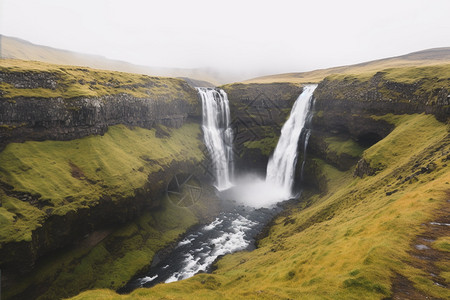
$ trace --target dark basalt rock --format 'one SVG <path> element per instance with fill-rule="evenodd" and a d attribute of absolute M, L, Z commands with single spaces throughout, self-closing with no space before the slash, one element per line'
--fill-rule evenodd
<path fill-rule="evenodd" d="M 234 148 L 236 160 L 236 166 L 239 166 L 237 172 L 242 172 L 251 171 L 263 175 L 265 174 L 269 156 L 273 151 L 279 136 L 281 128 L 288 117 L 290 113 L 291 107 L 302 91 L 302 87 L 298 85 L 289 83 L 251 84 L 242 84 L 241 83 L 226 85 L 222 87 L 228 95 L 232 120 L 232 127 L 234 131 Z M 265 139 L 270 144 L 265 149 L 253 148 L 248 147 L 248 142 L 257 142 Z"/>
<path fill-rule="evenodd" d="M 15 282 L 21 274 L 25 274 L 33 269 L 36 262 L 42 257 L 54 251 L 77 243 L 87 234 L 102 228 L 108 228 L 120 225 L 137 218 L 144 211 L 157 208 L 169 182 L 175 175 L 181 172 L 192 173 L 201 177 L 204 170 L 198 163 L 191 161 L 174 161 L 162 170 L 149 174 L 146 185 L 134 191 L 134 196 L 124 197 L 120 195 L 105 195 L 95 203 L 61 215 L 50 214 L 41 226 L 35 229 L 32 233 L 31 241 L 10 242 L 0 245 L 0 265 L 7 278 L 3 278 L 3 287 L 7 286 L 9 282 Z"/>
<path fill-rule="evenodd" d="M 365 175 L 371 176 L 375 174 L 378 170 L 371 167 L 369 163 L 364 159 L 360 159 L 362 160 L 359 160 L 356 166 L 356 168 L 354 172 L 354 176 L 357 176 L 361 178 Z"/>
<path fill-rule="evenodd" d="M 424 92 L 423 85 L 432 79 L 422 79 L 412 83 L 402 83 L 384 79 L 384 72 L 379 72 L 368 80 L 344 79 L 326 79 L 321 82 L 315 91 L 314 115 L 311 122 L 312 132 L 308 148 L 308 155 L 312 158 L 317 157 L 341 170 L 347 170 L 356 164 L 354 175 L 360 177 L 373 175 L 379 170 L 372 167 L 366 160 L 358 158 L 333 155 L 326 147 L 325 138 L 331 136 L 341 137 L 345 139 L 351 139 L 364 148 L 368 148 L 385 137 L 394 129 L 394 125 L 375 117 L 381 115 L 392 114 L 397 115 L 404 114 L 423 113 L 434 114 L 439 121 L 446 122 L 450 116 L 450 98 L 448 86 L 439 87 L 430 92 Z M 317 178 L 317 172 L 308 166 L 305 171 L 305 178 Z M 312 161 L 308 160 L 306 165 L 312 165 Z"/>
<path fill-rule="evenodd" d="M 28 140 L 70 140 L 84 137 L 90 135 L 103 135 L 107 130 L 109 126 L 120 124 L 131 126 L 137 126 L 149 129 L 158 124 L 177 128 L 181 126 L 189 116 L 196 116 L 198 108 L 191 104 L 190 99 L 174 99 L 168 101 L 146 98 L 136 98 L 127 94 L 120 94 L 95 98 L 82 98 L 74 99 L 52 98 L 16 98 L 12 100 L 0 98 L 0 149 L 12 142 L 22 142 Z"/>
<path fill-rule="evenodd" d="M 183 98 L 175 95 L 170 99 L 170 95 L 162 98 L 137 98 L 127 94 L 108 95 L 96 98 L 29 98 L 17 97 L 12 99 L 0 98 L 0 152 L 8 143 L 32 140 L 72 140 L 91 135 L 102 135 L 107 131 L 109 126 L 120 124 L 142 127 L 148 129 L 156 127 L 158 138 L 166 138 L 170 133 L 159 125 L 177 128 L 182 126 L 187 118 L 198 118 L 201 107 L 196 91 L 183 83 L 179 89 L 188 89 L 187 93 L 190 97 Z M 0 245 L 0 268 L 4 271 L 3 286 L 15 281 L 22 275 L 32 270 L 38 259 L 62 248 L 72 245 L 94 230 L 115 226 L 137 218 L 143 211 L 158 207 L 170 179 L 179 172 L 200 173 L 205 171 L 197 162 L 185 160 L 181 157 L 165 166 L 163 170 L 150 174 L 145 186 L 135 190 L 133 196 L 111 195 L 105 192 L 98 201 L 60 215 L 52 213 L 51 208 L 40 226 L 33 231 L 30 241 L 11 242 Z M 42 72 L 20 73 L 20 77 L 13 72 L 5 73 L 0 72 L 0 80 L 19 88 L 42 88 L 53 89 L 57 87 L 58 81 L 54 74 Z M 39 196 L 24 192 L 18 192 L 4 183 L 0 183 L 0 187 L 7 195 L 33 204 Z M 74 201 L 68 197 L 67 202 Z"/>
<path fill-rule="evenodd" d="M 335 80 L 325 78 L 319 85 L 314 94 L 317 100 L 316 104 L 319 111 L 325 105 L 329 105 L 350 111 L 375 115 L 381 115 L 389 113 L 398 114 L 429 113 L 435 115 L 437 119 L 444 122 L 450 117 L 450 92 L 448 86 L 437 87 L 430 91 L 425 91 L 423 86 L 434 80 L 433 78 L 424 78 L 412 83 L 397 82 L 385 79 L 385 73 L 379 72 L 368 80 L 345 79 Z"/>
<path fill-rule="evenodd" d="M 57 88 L 58 84 L 58 79 L 56 75 L 50 72 L 0 72 L 0 82 L 4 82 L 13 86 L 16 88 L 31 89 L 40 88 L 49 89 L 53 90 Z"/>

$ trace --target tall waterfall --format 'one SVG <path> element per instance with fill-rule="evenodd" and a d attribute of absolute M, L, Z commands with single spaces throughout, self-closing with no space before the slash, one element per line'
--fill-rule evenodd
<path fill-rule="evenodd" d="M 212 160 L 215 176 L 217 189 L 222 190 L 226 189 L 232 186 L 231 180 L 234 170 L 232 146 L 233 134 L 230 124 L 230 114 L 229 103 L 227 95 L 224 91 L 210 88 L 197 88 L 202 100 L 203 120 L 202 128 L 204 133 L 204 141 Z"/>
<path fill-rule="evenodd" d="M 280 187 L 283 195 L 279 195 L 283 198 L 287 199 L 292 197 L 292 189 L 294 178 L 294 173 L 297 160 L 297 148 L 300 136 L 306 122 L 311 100 L 315 89 L 318 85 L 309 85 L 304 87 L 303 91 L 295 102 L 288 119 L 282 128 L 279 140 L 273 154 L 268 163 L 267 169 L 266 182 L 271 185 Z M 307 142 L 307 137 L 304 142 Z"/>

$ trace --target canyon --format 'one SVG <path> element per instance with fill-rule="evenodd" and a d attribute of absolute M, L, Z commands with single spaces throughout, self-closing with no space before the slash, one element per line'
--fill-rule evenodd
<path fill-rule="evenodd" d="M 158 252 L 171 247 L 192 225 L 213 220 L 220 210 L 221 204 L 212 187 L 211 164 L 200 127 L 202 116 L 202 103 L 196 90 L 183 80 L 28 62 L 13 61 L 0 66 L 0 246 L 0 266 L 2 270 L 2 287 L 7 299 L 55 299 L 74 296 L 87 289 L 118 289 L 134 276 L 144 271 Z M 397 279 L 403 276 L 420 293 L 445 298 L 449 291 L 433 283 L 415 262 L 406 263 L 409 274 L 398 274 L 407 256 L 407 247 L 420 232 L 420 224 L 435 221 L 449 223 L 437 211 L 448 205 L 448 125 L 450 113 L 450 91 L 449 65 L 401 67 L 360 74 L 333 74 L 317 82 L 311 118 L 305 123 L 310 135 L 307 149 L 298 148 L 298 161 L 306 159 L 303 177 L 298 163 L 295 170 L 295 187 L 304 190 L 298 199 L 285 204 L 285 209 L 258 239 L 256 250 L 228 255 L 217 261 L 213 274 L 201 274 L 175 284 L 178 288 L 194 292 L 197 298 L 224 297 L 295 297 L 294 282 L 301 282 L 301 293 L 307 296 L 325 296 L 318 291 L 329 280 L 337 298 L 356 298 L 362 294 L 374 299 L 390 296 L 395 292 Z M 267 164 L 279 138 L 280 131 L 304 85 L 291 82 L 237 83 L 220 86 L 228 94 L 237 174 L 254 173 L 265 177 Z M 178 207 L 166 199 L 166 190 L 173 177 L 182 173 L 196 174 L 204 191 L 197 204 L 187 207 Z M 359 248 L 357 267 L 343 264 L 339 268 L 323 258 L 337 249 L 352 251 L 353 247 Z M 407 238 L 396 246 L 403 256 L 390 261 L 391 251 L 374 242 L 373 231 L 380 236 L 389 231 L 398 232 L 393 239 Z M 366 223 L 348 223 L 354 218 L 363 218 L 365 213 L 382 216 L 385 228 L 376 230 Z M 176 290 L 169 291 L 171 285 L 158 285 L 146 292 L 149 298 L 165 295 L 184 297 Z M 435 260 L 438 284 L 445 284 L 446 265 L 442 254 Z M 102 294 L 119 298 L 113 291 L 94 290 L 79 295 L 74 299 L 90 299 Z M 333 278 L 326 280 L 319 266 L 330 268 Z M 264 256 L 273 264 L 267 271 L 262 269 Z M 401 221 L 391 220 L 386 207 L 391 209 Z M 433 238 L 447 248 L 444 235 Z M 255 285 L 260 277 L 264 281 L 260 288 Z M 335 231 L 326 230 L 334 221 Z M 295 248 L 299 242 L 305 249 Z M 115 265 L 108 269 L 107 265 L 113 261 Z"/>

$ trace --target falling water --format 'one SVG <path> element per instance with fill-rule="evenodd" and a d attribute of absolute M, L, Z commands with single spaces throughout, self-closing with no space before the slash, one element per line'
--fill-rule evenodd
<path fill-rule="evenodd" d="M 188 278 L 199 272 L 206 272 L 211 271 L 211 265 L 219 257 L 226 254 L 246 249 L 250 250 L 254 248 L 253 243 L 256 235 L 274 215 L 280 212 L 280 208 L 274 205 L 280 201 L 290 199 L 296 161 L 297 147 L 300 136 L 305 124 L 313 92 L 316 86 L 306 86 L 294 105 L 289 118 L 282 128 L 281 135 L 273 156 L 269 161 L 266 180 L 257 180 L 249 178 L 247 182 L 241 178 L 238 183 L 230 189 L 233 172 L 232 151 L 232 132 L 230 128 L 230 115 L 227 96 L 224 91 L 208 88 L 198 88 L 203 103 L 203 127 L 205 142 L 212 158 L 216 175 L 217 186 L 224 198 L 235 199 L 237 204 L 242 204 L 222 213 L 212 222 L 206 225 L 200 225 L 185 236 L 171 252 L 152 267 L 146 276 L 133 279 L 123 288 L 118 292 L 127 293 L 139 287 L 149 287 L 162 282 L 167 283 Z M 305 148 L 309 137 L 309 132 L 305 132 Z"/>
<path fill-rule="evenodd" d="M 281 198 L 288 199 L 292 197 L 292 189 L 294 178 L 294 174 L 297 157 L 297 148 L 300 135 L 305 125 L 313 93 L 317 85 L 309 85 L 304 87 L 303 91 L 295 102 L 288 119 L 282 128 L 280 138 L 273 154 L 268 163 L 267 169 L 266 182 L 271 185 L 280 187 L 283 195 L 280 195 Z M 305 142 L 309 141 L 306 137 Z"/>
<path fill-rule="evenodd" d="M 202 100 L 203 118 L 202 128 L 204 133 L 204 141 L 211 157 L 215 174 L 216 184 L 217 189 L 222 190 L 226 189 L 232 186 L 231 179 L 233 175 L 232 143 L 233 137 L 233 133 L 230 124 L 230 115 L 229 102 L 226 94 L 222 89 L 202 88 L 197 88 Z"/>

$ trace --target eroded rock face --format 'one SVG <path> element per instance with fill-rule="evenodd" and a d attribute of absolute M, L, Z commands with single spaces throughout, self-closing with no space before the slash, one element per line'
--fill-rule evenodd
<path fill-rule="evenodd" d="M 315 92 L 314 115 L 311 122 L 312 132 L 308 149 L 309 156 L 324 160 L 327 163 L 343 171 L 347 170 L 356 165 L 355 176 L 373 175 L 377 170 L 371 168 L 367 161 L 357 156 L 349 156 L 344 153 L 338 154 L 331 149 L 326 141 L 331 137 L 354 142 L 362 148 L 368 148 L 385 137 L 394 129 L 394 125 L 377 117 L 382 115 L 391 114 L 395 115 L 419 113 L 434 114 L 437 119 L 444 122 L 450 118 L 450 101 L 449 88 L 444 84 L 432 90 L 426 89 L 425 85 L 434 80 L 425 78 L 412 83 L 404 83 L 387 80 L 383 71 L 366 80 L 361 80 L 349 78 L 333 79 L 326 79 L 320 83 Z M 317 177 L 317 171 L 312 168 L 307 168 L 305 177 Z M 314 164 L 310 160 L 307 165 Z"/>
<path fill-rule="evenodd" d="M 50 72 L 0 72 L 0 82 L 4 82 L 10 84 L 16 88 L 21 88 L 32 89 L 39 88 L 50 89 L 55 90 L 58 84 L 58 79 L 56 75 Z"/>
<path fill-rule="evenodd" d="M 9 280 L 15 281 L 20 274 L 24 274 L 32 270 L 36 262 L 41 257 L 52 251 L 77 243 L 87 234 L 99 229 L 113 227 L 139 217 L 144 211 L 158 207 L 169 182 L 176 174 L 183 172 L 195 174 L 200 177 L 204 170 L 199 164 L 193 161 L 184 161 L 180 159 L 171 163 L 162 170 L 149 174 L 147 182 L 143 187 L 135 190 L 133 196 L 127 197 L 104 195 L 95 205 L 87 206 L 69 212 L 63 215 L 50 215 L 40 227 L 33 231 L 30 241 L 3 243 L 0 248 L 0 265 Z M 7 286 L 7 282 L 3 282 L 3 287 Z"/>
<path fill-rule="evenodd" d="M 344 78 L 335 80 L 331 79 L 326 79 L 321 82 L 315 92 L 317 110 L 321 110 L 324 106 L 329 107 L 338 108 L 356 113 L 363 113 L 377 115 L 381 115 L 389 113 L 397 114 L 428 113 L 434 114 L 438 120 L 444 121 L 450 116 L 450 90 L 446 83 L 439 85 L 432 89 L 426 88 L 430 83 L 439 80 L 434 78 L 424 78 L 412 83 L 397 82 L 387 79 L 384 72 L 378 72 L 374 76 L 367 80 L 348 79 Z"/>
<path fill-rule="evenodd" d="M 11 142 L 22 142 L 28 140 L 71 140 L 94 134 L 104 134 L 110 126 L 120 124 L 143 127 L 149 129 L 159 124 L 177 128 L 181 126 L 189 116 L 197 117 L 198 108 L 191 104 L 191 99 L 173 99 L 169 101 L 146 98 L 142 99 L 133 97 L 127 94 L 107 96 L 99 98 L 84 98 L 74 99 L 52 98 L 28 98 L 0 99 L 0 149 Z M 193 97 L 197 99 L 195 91 Z"/>
<path fill-rule="evenodd" d="M 280 134 L 281 128 L 288 117 L 292 106 L 295 101 L 302 92 L 302 87 L 298 85 L 287 83 L 255 84 L 241 84 L 236 84 L 226 85 L 222 87 L 228 95 L 232 120 L 232 127 L 235 133 L 234 140 L 234 148 L 237 168 L 237 172 L 243 172 L 250 171 L 265 175 L 268 160 L 276 145 Z"/>
<path fill-rule="evenodd" d="M 168 134 L 157 125 L 163 125 L 175 128 L 181 127 L 187 119 L 199 119 L 201 115 L 201 104 L 198 100 L 197 92 L 181 80 L 176 90 L 184 93 L 173 93 L 167 92 L 160 97 L 137 98 L 125 93 L 100 97 L 60 98 L 27 98 L 23 97 L 5 98 L 0 94 L 0 152 L 8 143 L 15 142 L 53 140 L 72 140 L 91 135 L 102 135 L 107 131 L 109 126 L 120 124 L 150 129 L 156 127 L 157 138 L 163 138 Z M 93 230 L 115 226 L 137 218 L 143 211 L 158 207 L 168 183 L 175 174 L 181 172 L 202 174 L 204 170 L 197 161 L 190 160 L 181 156 L 172 161 L 164 163 L 164 168 L 149 175 L 145 185 L 133 191 L 133 196 L 111 195 L 107 193 L 94 203 L 60 215 L 49 212 L 38 228 L 33 230 L 30 241 L 1 243 L 0 248 L 0 267 L 4 272 L 4 278 L 8 277 L 13 281 L 33 269 L 34 265 L 42 256 L 75 243 Z M 19 89 L 34 89 L 38 88 L 55 89 L 60 82 L 53 73 L 39 72 L 21 73 L 17 75 L 13 72 L 0 73 L 0 80 Z M 22 201 L 33 202 L 34 198 L 41 196 L 16 191 L 11 187 L 4 185 L 0 182 L 0 188 L 8 195 Z"/>

